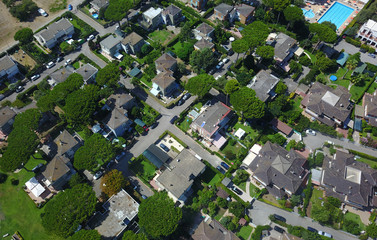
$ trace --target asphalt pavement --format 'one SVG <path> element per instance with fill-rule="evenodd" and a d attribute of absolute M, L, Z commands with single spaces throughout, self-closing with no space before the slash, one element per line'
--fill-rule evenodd
<path fill-rule="evenodd" d="M 360 53 L 360 60 L 363 62 L 368 62 L 372 64 L 377 65 L 377 58 L 373 58 L 369 56 L 368 57 L 368 53 L 363 53 L 359 51 L 361 49 L 357 47 L 348 43 L 343 39 L 334 47 L 336 50 L 340 52 L 342 49 L 347 53 L 351 54 Z"/>

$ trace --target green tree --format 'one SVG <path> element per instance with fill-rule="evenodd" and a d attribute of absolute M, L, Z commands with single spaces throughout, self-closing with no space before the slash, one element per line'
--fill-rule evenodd
<path fill-rule="evenodd" d="M 278 23 L 280 18 L 280 13 L 282 12 L 290 5 L 291 1 L 289 0 L 273 0 L 273 9 L 278 12 L 278 16 L 277 21 Z"/>
<path fill-rule="evenodd" d="M 287 86 L 281 81 L 280 80 L 276 86 L 275 91 L 276 94 L 280 95 L 285 94 L 287 90 Z"/>
<path fill-rule="evenodd" d="M 116 86 L 120 78 L 120 73 L 118 67 L 114 63 L 110 63 L 103 68 L 99 70 L 96 77 L 96 81 L 98 85 L 102 86 L 106 85 L 107 86 Z"/>
<path fill-rule="evenodd" d="M 238 39 L 236 40 L 231 43 L 233 51 L 236 53 L 237 53 L 237 57 L 236 61 L 237 61 L 240 53 L 245 53 L 249 48 L 249 46 L 246 40 L 244 39 Z"/>
<path fill-rule="evenodd" d="M 14 36 L 14 40 L 18 41 L 22 44 L 24 44 L 29 43 L 33 41 L 33 33 L 32 29 L 28 28 L 22 28 L 22 29 L 16 32 Z"/>
<path fill-rule="evenodd" d="M 347 73 L 349 71 L 353 71 L 357 66 L 360 61 L 360 53 L 357 53 L 352 55 L 347 59 L 346 66 L 346 68 L 348 69 Z"/>
<path fill-rule="evenodd" d="M 247 118 L 261 118 L 264 116 L 265 112 L 265 106 L 264 102 L 263 102 L 256 97 L 255 91 L 249 88 L 245 87 L 241 87 L 240 89 L 231 94 L 230 98 L 230 102 L 233 106 L 236 111 L 242 115 Z"/>
<path fill-rule="evenodd" d="M 13 128 L 20 128 L 25 127 L 33 131 L 37 129 L 39 125 L 39 121 L 42 115 L 38 109 L 29 109 L 24 112 L 17 115 L 13 124 Z"/>
<path fill-rule="evenodd" d="M 249 49 L 253 49 L 257 47 L 265 44 L 265 41 L 268 36 L 270 31 L 268 26 L 264 23 L 261 21 L 254 21 L 245 27 L 242 31 L 243 39 L 247 42 Z"/>
<path fill-rule="evenodd" d="M 325 25 L 317 23 L 313 23 L 309 25 L 309 28 L 310 32 L 317 34 L 317 37 L 318 35 L 320 41 L 323 41 L 329 43 L 333 43 L 336 41 L 337 37 L 337 36 L 334 30 L 332 29 L 327 25 Z"/>
<path fill-rule="evenodd" d="M 335 24 L 329 21 L 323 21 L 325 22 L 320 23 L 329 27 L 335 32 L 336 32 L 337 28 Z"/>
<path fill-rule="evenodd" d="M 74 46 L 73 45 L 68 43 L 65 41 L 64 41 L 59 45 L 61 52 L 66 53 L 68 53 L 74 50 Z"/>
<path fill-rule="evenodd" d="M 76 172 L 76 173 L 72 175 L 68 183 L 71 188 L 77 185 L 84 183 L 85 180 L 84 179 L 80 174 Z"/>
<path fill-rule="evenodd" d="M 101 183 L 100 187 L 103 192 L 108 196 L 110 197 L 118 192 L 127 185 L 129 185 L 129 183 L 124 177 L 121 171 L 119 171 L 115 169 L 114 169 L 104 175 L 101 179 Z"/>
<path fill-rule="evenodd" d="M 303 16 L 302 9 L 296 6 L 289 6 L 285 8 L 283 12 L 285 18 L 289 23 L 287 28 L 289 28 L 289 26 L 295 22 L 303 20 L 304 17 Z"/>
<path fill-rule="evenodd" d="M 331 71 L 338 66 L 335 60 L 334 59 L 330 59 L 325 56 L 321 56 L 323 57 L 317 58 L 316 64 L 321 72 L 327 73 Z"/>
<path fill-rule="evenodd" d="M 173 200 L 169 198 L 166 192 L 159 192 L 141 202 L 138 214 L 140 227 L 145 230 L 146 233 L 153 238 L 158 238 L 163 236 L 167 236 L 173 233 L 177 228 L 178 224 L 182 217 L 182 212 L 181 208 L 175 207 Z"/>
<path fill-rule="evenodd" d="M 228 202 L 226 199 L 219 197 L 217 197 L 216 201 L 219 207 L 223 208 L 227 208 Z"/>
<path fill-rule="evenodd" d="M 237 202 L 231 202 L 228 204 L 229 208 L 229 212 L 230 212 L 235 215 L 235 216 L 239 218 L 243 216 L 245 213 L 245 207 L 241 204 L 243 203 Z"/>
<path fill-rule="evenodd" d="M 250 175 L 246 170 L 240 169 L 238 170 L 237 170 L 236 174 L 233 180 L 234 184 L 239 185 L 244 182 L 246 182 Z"/>
<path fill-rule="evenodd" d="M 111 143 L 100 134 L 95 133 L 91 136 L 85 141 L 84 145 L 79 148 L 76 152 L 74 156 L 74 167 L 79 170 L 85 170 L 83 169 L 91 170 L 97 167 L 99 163 L 103 164 L 108 162 L 115 157 L 115 152 L 114 148 Z"/>
<path fill-rule="evenodd" d="M 193 34 L 191 26 L 190 21 L 186 21 L 181 29 L 181 31 L 179 35 L 179 40 L 181 43 L 185 43 L 186 42 L 195 36 L 193 35 L 195 34 Z"/>
<path fill-rule="evenodd" d="M 67 237 L 72 234 L 77 229 L 79 224 L 86 220 L 90 216 L 92 215 L 95 210 L 95 206 L 97 200 L 94 192 L 90 186 L 85 184 L 81 184 L 74 187 L 70 189 L 67 189 L 63 192 L 61 192 L 55 196 L 52 200 L 48 201 L 45 207 L 44 212 L 41 216 L 42 220 L 42 224 L 46 231 L 50 233 L 55 234 L 62 237 Z"/>
<path fill-rule="evenodd" d="M 21 3 L 15 4 L 12 6 L 11 6 L 9 10 L 12 15 L 20 20 L 21 22 L 26 21 L 32 16 L 36 14 L 38 9 L 38 6 L 31 0 L 22 0 Z"/>
<path fill-rule="evenodd" d="M 251 74 L 243 72 L 242 72 L 238 74 L 237 74 L 236 78 L 240 84 L 241 86 L 245 86 L 248 85 L 253 78 L 253 76 Z"/>
<path fill-rule="evenodd" d="M 294 206 L 298 206 L 301 202 L 301 196 L 299 195 L 292 195 L 290 199 L 291 204 Z"/>
<path fill-rule="evenodd" d="M 85 230 L 83 229 L 79 231 L 74 233 L 69 239 L 70 240 L 102 240 L 102 238 L 100 234 L 99 234 L 97 230 Z"/>
<path fill-rule="evenodd" d="M 141 48 L 141 52 L 142 56 L 145 56 L 146 55 L 153 50 L 153 47 L 152 46 L 148 44 L 144 44 Z"/>
<path fill-rule="evenodd" d="M 216 63 L 216 59 L 213 52 L 208 48 L 205 48 L 205 49 L 198 51 L 193 51 L 190 56 L 190 63 L 194 70 L 194 71 L 198 72 L 205 71 L 209 71 L 211 67 L 213 67 Z"/>
<path fill-rule="evenodd" d="M 351 76 L 350 81 L 357 86 L 359 86 L 363 85 L 364 80 L 361 74 L 355 74 Z"/>
<path fill-rule="evenodd" d="M 204 97 L 204 95 L 208 93 L 208 92 L 212 87 L 215 83 L 215 80 L 213 76 L 211 75 L 205 74 L 201 74 L 189 79 L 188 82 L 185 87 L 186 89 L 187 90 L 194 95 L 198 95 L 200 98 Z"/>
<path fill-rule="evenodd" d="M 377 226 L 375 222 L 371 223 L 366 227 L 366 234 L 370 237 L 374 239 L 377 238 Z"/>
<path fill-rule="evenodd" d="M 228 81 L 227 82 L 225 86 L 225 89 L 224 89 L 227 94 L 231 94 L 237 90 L 238 90 L 240 86 L 239 87 L 239 83 L 236 79 L 232 79 Z"/>
<path fill-rule="evenodd" d="M 188 42 L 179 42 L 180 46 L 179 51 L 176 51 L 177 56 L 181 59 L 186 62 L 189 61 L 190 57 L 190 55 L 194 50 L 194 45 L 192 43 Z"/>
<path fill-rule="evenodd" d="M 126 0 L 112 0 L 109 2 L 109 6 L 106 9 L 104 13 L 105 20 L 118 22 L 119 26 L 120 26 L 119 22 L 125 17 L 129 9 L 133 8 L 132 1 Z"/>
<path fill-rule="evenodd" d="M 122 238 L 122 240 L 148 240 L 148 239 L 144 233 L 141 233 L 135 234 L 133 231 L 129 230 L 125 232 Z"/>
<path fill-rule="evenodd" d="M 318 221 L 319 222 L 323 224 L 328 223 L 330 222 L 331 218 L 330 212 L 328 211 L 327 211 L 317 204 L 313 204 L 312 209 L 311 215 L 313 219 Z"/>
<path fill-rule="evenodd" d="M 274 48 L 271 46 L 261 46 L 256 49 L 256 54 L 260 56 L 261 58 L 266 59 L 272 59 L 274 55 Z"/>

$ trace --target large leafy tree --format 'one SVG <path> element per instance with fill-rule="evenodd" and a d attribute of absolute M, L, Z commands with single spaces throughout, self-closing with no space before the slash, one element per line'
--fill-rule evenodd
<path fill-rule="evenodd" d="M 194 35 L 192 31 L 191 25 L 189 21 L 187 21 L 183 26 L 181 29 L 181 31 L 179 37 L 179 41 L 182 43 L 186 42 L 192 38 L 194 37 Z"/>
<path fill-rule="evenodd" d="M 232 45 L 232 47 L 233 51 L 237 53 L 237 61 L 240 53 L 245 53 L 249 48 L 247 41 L 244 39 L 238 39 L 234 41 L 233 41 L 231 45 Z"/>
<path fill-rule="evenodd" d="M 9 10 L 12 15 L 17 18 L 21 21 L 25 21 L 27 20 L 37 12 L 38 8 L 38 6 L 31 0 L 22 0 L 21 3 L 15 4 L 12 6 L 11 6 Z"/>
<path fill-rule="evenodd" d="M 264 102 L 263 102 L 256 97 L 255 91 L 251 89 L 246 87 L 243 87 L 231 94 L 230 98 L 230 102 L 238 113 L 247 118 L 261 118 L 264 116 L 265 112 L 265 106 Z"/>
<path fill-rule="evenodd" d="M 254 21 L 243 29 L 242 32 L 243 37 L 246 41 L 248 43 L 249 49 L 253 49 L 259 46 L 264 45 L 265 41 L 268 36 L 270 31 L 267 25 L 264 23 L 260 21 Z"/>
<path fill-rule="evenodd" d="M 16 32 L 14 36 L 14 40 L 18 41 L 22 44 L 24 44 L 29 43 L 33 41 L 33 33 L 32 29 L 28 28 L 22 28 L 22 29 Z"/>
<path fill-rule="evenodd" d="M 236 79 L 232 79 L 228 81 L 227 82 L 225 86 L 225 89 L 224 89 L 227 94 L 231 94 L 237 90 L 238 90 L 240 86 L 239 87 L 239 83 Z"/>
<path fill-rule="evenodd" d="M 91 170 L 98 166 L 98 164 L 102 164 L 108 162 L 115 156 L 115 152 L 114 148 L 109 141 L 104 138 L 101 134 L 96 133 L 91 136 L 85 141 L 84 146 L 81 146 L 76 152 L 74 156 L 74 167 L 79 170 L 85 170 L 83 169 Z"/>
<path fill-rule="evenodd" d="M 209 71 L 211 67 L 213 67 L 216 63 L 216 58 L 214 57 L 214 53 L 208 48 L 206 48 L 200 51 L 194 51 L 190 56 L 190 63 L 196 72 L 207 71 Z"/>
<path fill-rule="evenodd" d="M 336 41 L 337 37 L 337 36 L 334 30 L 332 29 L 327 25 L 316 23 L 312 23 L 309 27 L 310 32 L 317 34 L 320 41 L 323 41 L 329 43 L 333 43 Z"/>
<path fill-rule="evenodd" d="M 200 97 L 202 97 L 206 94 L 208 93 L 208 92 L 212 87 L 215 83 L 215 80 L 213 76 L 211 75 L 205 74 L 201 74 L 199 75 L 189 79 L 188 82 L 185 87 L 189 92 Z"/>
<path fill-rule="evenodd" d="M 173 200 L 169 198 L 166 192 L 160 192 L 155 194 L 147 199 L 141 202 L 138 213 L 139 219 L 139 224 L 142 229 L 144 229 L 148 236 L 150 236 L 153 238 L 157 238 L 170 235 L 178 228 L 178 224 L 182 217 L 182 210 L 174 205 Z"/>
<path fill-rule="evenodd" d="M 266 59 L 272 59 L 274 56 L 274 48 L 271 46 L 261 46 L 256 49 L 256 54 L 260 56 L 261 58 Z"/>
<path fill-rule="evenodd" d="M 126 16 L 127 12 L 131 7 L 132 9 L 132 0 L 111 0 L 109 3 L 109 5 L 105 11 L 104 14 L 105 19 L 109 21 L 112 21 L 119 22 Z"/>
<path fill-rule="evenodd" d="M 148 240 L 148 239 L 144 233 L 141 233 L 135 234 L 133 231 L 129 230 L 125 232 L 122 238 L 122 240 Z"/>
<path fill-rule="evenodd" d="M 370 224 L 366 227 L 366 234 L 370 237 L 374 239 L 377 238 L 377 226 L 375 222 L 374 222 Z"/>
<path fill-rule="evenodd" d="M 99 70 L 97 74 L 96 79 L 97 84 L 101 86 L 105 85 L 110 86 L 115 86 L 119 80 L 120 78 L 120 73 L 117 66 L 113 63 L 110 63 L 103 68 Z"/>
<path fill-rule="evenodd" d="M 101 189 L 106 195 L 110 197 L 115 194 L 117 193 L 129 183 L 124 177 L 121 171 L 114 169 L 103 176 L 101 180 Z"/>
<path fill-rule="evenodd" d="M 96 200 L 95 194 L 91 187 L 85 184 L 74 186 L 74 187 L 58 194 L 50 201 L 46 204 L 44 213 L 41 216 L 42 220 L 42 224 L 47 232 L 63 237 L 67 237 L 72 234 L 77 229 L 79 224 L 86 220 L 90 216 L 92 215 L 95 210 Z"/>
<path fill-rule="evenodd" d="M 287 28 L 289 28 L 289 26 L 295 22 L 302 20 L 303 20 L 303 14 L 301 8 L 300 8 L 296 6 L 289 6 L 285 8 L 283 12 L 284 14 L 285 19 L 289 22 L 289 24 Z"/>
<path fill-rule="evenodd" d="M 71 240 L 102 240 L 102 238 L 100 234 L 99 234 L 97 230 L 85 230 L 83 229 L 75 233 L 68 239 Z"/>

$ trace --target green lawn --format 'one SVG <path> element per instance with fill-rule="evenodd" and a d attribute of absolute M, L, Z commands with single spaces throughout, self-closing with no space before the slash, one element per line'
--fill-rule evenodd
<path fill-rule="evenodd" d="M 16 231 L 20 232 L 24 239 L 42 239 L 51 240 L 55 239 L 60 240 L 60 238 L 46 233 L 41 223 L 40 215 L 45 210 L 41 209 L 38 209 L 22 188 L 26 181 L 35 175 L 32 171 L 28 171 L 40 163 L 46 163 L 39 154 L 35 154 L 35 159 L 32 157 L 24 167 L 29 170 L 22 169 L 19 173 L 14 173 L 8 174 L 8 178 L 6 182 L 0 185 L 0 234 L 1 236 L 7 233 L 11 235 Z M 19 184 L 16 186 L 12 185 L 10 179 L 15 178 L 19 180 Z"/>
<path fill-rule="evenodd" d="M 294 110 L 297 111 L 298 111 L 302 112 L 303 110 L 304 109 L 300 108 L 301 104 L 301 102 L 303 98 L 299 96 L 296 96 L 293 100 L 294 104 L 293 105 Z"/>
<path fill-rule="evenodd" d="M 154 177 L 156 171 L 156 167 L 147 159 L 142 155 L 139 156 L 139 157 L 134 160 L 130 163 L 130 169 L 137 174 L 144 178 L 144 179 L 149 181 L 150 180 Z"/>
<path fill-rule="evenodd" d="M 246 182 L 241 182 L 238 186 L 244 191 L 246 192 Z"/>
<path fill-rule="evenodd" d="M 260 191 L 259 188 L 254 185 L 255 184 L 250 183 L 249 190 L 251 198 L 252 197 L 257 197 Z"/>
<path fill-rule="evenodd" d="M 185 132 L 187 132 L 190 127 L 191 122 L 192 124 L 192 119 L 188 117 L 186 117 L 181 124 L 179 124 L 180 129 Z"/>
<path fill-rule="evenodd" d="M 80 68 L 80 64 L 79 61 L 76 61 L 72 66 L 76 69 Z"/>
<path fill-rule="evenodd" d="M 358 161 L 363 162 L 367 164 L 371 167 L 373 168 L 377 167 L 377 162 L 375 161 L 370 160 L 365 158 L 357 158 L 356 161 Z"/>
<path fill-rule="evenodd" d="M 218 221 L 220 221 L 220 220 L 226 211 L 226 209 L 222 208 L 220 208 L 217 214 L 214 218 Z"/>
<path fill-rule="evenodd" d="M 323 195 L 323 191 L 318 190 L 314 188 L 313 191 L 312 196 L 310 202 L 315 203 L 321 204 L 320 203 L 323 201 L 320 198 L 324 199 Z"/>
<path fill-rule="evenodd" d="M 152 82 L 147 80 L 145 76 L 144 76 L 140 78 L 140 81 L 150 88 L 152 88 L 153 83 Z"/>
<path fill-rule="evenodd" d="M 367 86 L 368 86 L 371 80 L 369 81 L 365 81 L 363 86 L 359 86 L 353 85 L 350 90 L 351 95 L 352 94 L 351 98 L 355 100 L 356 100 L 362 96 L 365 92 L 367 90 Z"/>
<path fill-rule="evenodd" d="M 225 153 L 229 151 L 230 151 L 235 154 L 237 154 L 240 150 L 243 147 L 240 144 L 236 143 L 236 144 L 232 146 L 229 144 L 229 140 L 227 144 L 225 147 L 226 148 L 222 148 L 224 149 L 220 151 L 224 153 Z"/>
<path fill-rule="evenodd" d="M 195 109 L 199 111 L 200 111 L 201 107 L 202 109 L 203 103 L 201 102 L 196 103 L 193 107 Z"/>
<path fill-rule="evenodd" d="M 366 227 L 362 222 L 359 215 L 355 214 L 356 213 L 347 212 L 344 216 L 345 219 L 354 221 L 358 223 L 360 227 L 361 230 L 365 230 L 365 226 Z"/>
<path fill-rule="evenodd" d="M 377 88 L 377 83 L 375 82 L 373 82 L 367 91 L 368 93 L 373 94 Z"/>
<path fill-rule="evenodd" d="M 240 128 L 244 130 L 246 133 L 248 135 L 253 139 L 259 135 L 257 131 L 251 127 L 249 126 L 245 126 L 242 124 L 238 122 L 238 124 L 237 122 L 233 128 L 236 131 Z"/>
<path fill-rule="evenodd" d="M 340 86 L 342 86 L 348 89 L 348 85 L 349 87 L 350 81 L 348 80 L 339 80 L 335 81 L 336 84 Z"/>
<path fill-rule="evenodd" d="M 152 40 L 156 42 L 160 42 L 162 44 L 167 43 L 171 38 L 173 34 L 170 31 L 166 30 L 157 30 L 149 34 L 149 36 Z"/>
<path fill-rule="evenodd" d="M 236 235 L 242 240 L 247 240 L 249 237 L 253 229 L 250 225 L 246 225 L 248 226 L 243 226 L 240 230 Z"/>
<path fill-rule="evenodd" d="M 221 177 L 220 174 L 219 174 L 210 168 L 208 166 L 205 171 L 201 176 L 201 181 L 202 179 L 203 183 L 213 186 L 220 182 Z"/>

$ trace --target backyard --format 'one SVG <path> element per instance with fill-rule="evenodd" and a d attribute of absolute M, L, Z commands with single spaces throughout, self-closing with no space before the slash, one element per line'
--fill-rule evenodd
<path fill-rule="evenodd" d="M 157 30 L 149 34 L 149 39 L 150 37 L 153 41 L 161 43 L 162 45 L 166 45 L 175 35 L 169 31 L 164 29 L 165 30 Z"/>
<path fill-rule="evenodd" d="M 210 168 L 208 166 L 205 171 L 201 176 L 201 180 L 204 184 L 214 186 L 221 181 L 221 175 Z"/>
<path fill-rule="evenodd" d="M 142 155 L 140 155 L 140 156 L 134 159 L 129 165 L 131 170 L 136 174 L 148 181 L 150 181 L 154 176 L 156 171 L 156 167 L 146 158 Z"/>
<path fill-rule="evenodd" d="M 248 240 L 251 233 L 253 229 L 250 225 L 245 226 L 241 227 L 240 231 L 236 234 L 241 240 Z"/>
<path fill-rule="evenodd" d="M 362 223 L 360 216 L 354 213 L 348 212 L 344 215 L 344 219 L 349 220 L 351 220 L 359 224 L 361 230 L 365 230 L 366 226 Z"/>
<path fill-rule="evenodd" d="M 186 117 L 178 126 L 182 131 L 187 132 L 189 130 L 190 126 L 191 122 L 192 124 L 192 119 L 186 116 Z"/>
<path fill-rule="evenodd" d="M 259 134 L 258 131 L 247 125 L 245 127 L 245 125 L 240 123 L 239 121 L 238 124 L 237 122 L 233 128 L 236 131 L 240 128 L 244 130 L 247 135 L 248 136 L 254 140 Z"/>
<path fill-rule="evenodd" d="M 367 91 L 367 93 L 373 94 L 377 88 L 377 83 L 375 82 L 373 82 Z"/>
<path fill-rule="evenodd" d="M 361 96 L 362 97 L 364 93 L 367 89 L 369 85 L 372 80 L 373 79 L 368 78 L 364 80 L 364 84 L 362 86 L 358 86 L 354 85 L 351 87 L 350 92 L 352 95 L 352 97 L 350 97 L 354 100 L 358 100 Z M 370 81 L 367 81 L 368 80 Z"/>
<path fill-rule="evenodd" d="M 252 183 L 250 183 L 249 188 L 249 192 L 251 197 L 255 197 L 255 198 L 259 195 L 260 191 L 261 190 Z"/>

